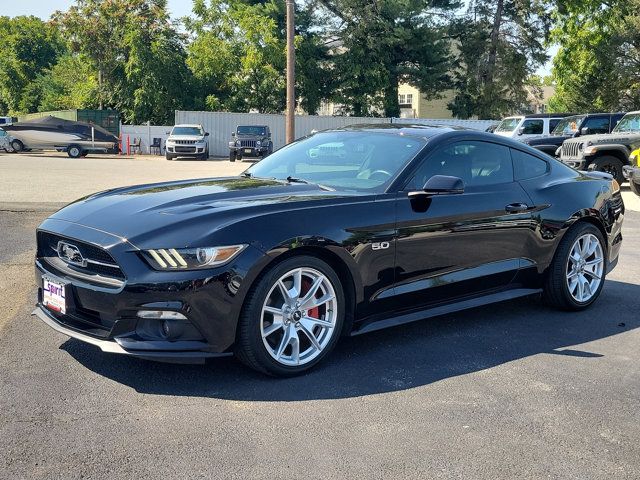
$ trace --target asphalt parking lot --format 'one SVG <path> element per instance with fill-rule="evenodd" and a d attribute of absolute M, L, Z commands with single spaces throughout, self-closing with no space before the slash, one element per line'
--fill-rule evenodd
<path fill-rule="evenodd" d="M 173 179 L 237 174 L 250 165 L 223 161 L 173 161 L 156 158 L 90 157 L 73 161 L 63 155 L 0 155 L 0 478 L 355 478 L 419 478 L 512 479 L 517 478 L 640 479 L 640 315 L 640 202 L 625 188 L 626 215 L 620 264 L 608 278 L 600 300 L 585 313 L 562 313 L 546 307 L 534 298 L 494 305 L 343 340 L 327 362 L 305 376 L 284 380 L 267 378 L 246 369 L 230 357 L 200 366 L 165 365 L 103 354 L 96 348 L 60 335 L 30 315 L 35 299 L 32 264 L 36 225 L 57 208 L 83 195 L 115 186 Z"/>

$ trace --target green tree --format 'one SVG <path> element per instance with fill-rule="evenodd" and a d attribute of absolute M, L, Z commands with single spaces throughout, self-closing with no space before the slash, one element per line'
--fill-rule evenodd
<path fill-rule="evenodd" d="M 346 105 L 350 113 L 358 115 L 369 114 L 381 108 L 385 116 L 399 117 L 398 88 L 400 83 L 407 83 L 419 88 L 422 94 L 428 98 L 435 98 L 450 85 L 449 70 L 451 65 L 449 43 L 445 34 L 447 19 L 461 3 L 455 0 L 381 0 L 372 4 L 369 0 L 317 0 L 326 13 L 323 21 L 326 36 L 335 39 L 334 58 L 337 75 L 334 100 Z"/>
<path fill-rule="evenodd" d="M 194 0 L 193 17 L 185 19 L 185 24 L 191 33 L 193 40 L 188 48 L 189 52 L 188 64 L 198 80 L 208 108 L 212 110 L 258 111 L 264 113 L 279 113 L 285 108 L 285 4 L 283 0 L 230 0 Z M 308 113 L 315 113 L 326 93 L 327 77 L 323 62 L 327 50 L 311 27 L 312 19 L 308 10 L 298 9 L 297 14 L 296 44 L 297 54 L 297 89 L 301 105 Z"/>
<path fill-rule="evenodd" d="M 34 97 L 38 99 L 38 111 L 89 108 L 97 108 L 98 83 L 96 73 L 87 59 L 82 56 L 67 53 L 59 57 L 56 64 L 39 76 L 34 83 Z"/>
<path fill-rule="evenodd" d="M 55 16 L 55 22 L 60 28 L 72 51 L 88 59 L 97 73 L 99 105 L 114 108 L 120 111 L 127 122 L 138 123 L 149 121 L 162 124 L 173 122 L 174 109 L 185 109 L 193 107 L 196 103 L 193 93 L 193 78 L 186 64 L 185 39 L 178 33 L 176 25 L 170 23 L 165 0 L 77 0 L 77 5 Z"/>
<path fill-rule="evenodd" d="M 49 23 L 34 17 L 23 16 L 14 18 L 0 17 L 0 84 L 0 110 L 12 114 L 32 112 L 36 110 L 38 103 L 33 94 L 38 88 L 33 84 L 37 77 L 56 62 L 57 57 L 64 51 L 64 45 L 56 29 Z"/>
<path fill-rule="evenodd" d="M 554 60 L 553 75 L 557 88 L 549 106 L 556 110 L 592 111 L 605 110 L 628 110 L 637 108 L 640 104 L 640 0 L 614 0 L 605 3 L 593 0 L 559 0 L 554 16 L 554 28 L 552 32 L 552 40 L 561 46 Z"/>
<path fill-rule="evenodd" d="M 451 24 L 451 34 L 456 46 L 455 88 L 457 93 L 449 107 L 456 116 L 463 118 L 474 116 L 488 119 L 497 118 L 523 109 L 527 99 L 526 88 L 534 71 L 547 60 L 545 43 L 550 27 L 549 6 L 545 0 L 473 0 L 469 5 L 465 14 Z"/>

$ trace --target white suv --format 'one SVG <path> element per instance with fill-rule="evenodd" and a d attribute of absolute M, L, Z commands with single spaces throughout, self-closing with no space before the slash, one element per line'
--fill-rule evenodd
<path fill-rule="evenodd" d="M 183 124 L 174 126 L 166 142 L 166 160 L 172 160 L 178 157 L 189 157 L 204 160 L 209 159 L 209 148 L 208 139 L 209 133 L 204 131 L 202 125 L 188 124 Z"/>
<path fill-rule="evenodd" d="M 540 114 L 513 116 L 504 118 L 494 131 L 495 134 L 520 140 L 524 140 L 532 137 L 549 136 L 561 120 L 573 114 L 558 113 L 556 114 Z"/>

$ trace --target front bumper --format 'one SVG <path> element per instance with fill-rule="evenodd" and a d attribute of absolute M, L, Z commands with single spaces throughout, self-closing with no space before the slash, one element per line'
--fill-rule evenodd
<path fill-rule="evenodd" d="M 232 351 L 236 333 L 237 321 L 250 280 L 245 281 L 250 270 L 264 254 L 251 245 L 229 264 L 210 269 L 179 271 L 156 271 L 150 268 L 133 245 L 109 234 L 73 223 L 48 218 L 38 229 L 38 255 L 35 262 L 35 279 L 38 290 L 38 308 L 35 314 L 48 319 L 45 323 L 70 336 L 84 341 L 88 337 L 103 350 L 146 358 L 167 359 L 173 361 L 220 356 Z M 102 251 L 118 264 L 122 273 L 120 279 L 101 275 L 103 268 L 97 271 L 69 266 L 55 255 L 49 256 L 45 241 L 47 235 L 75 244 L 86 253 L 85 257 L 90 259 Z M 64 286 L 67 308 L 65 315 L 50 310 L 43 305 L 43 277 Z M 140 319 L 144 310 L 176 312 L 185 317 L 172 325 L 181 333 L 177 335 L 161 335 L 164 324 L 162 319 Z"/>
<path fill-rule="evenodd" d="M 586 170 L 585 166 L 586 168 L 587 163 L 585 159 L 562 158 L 559 159 L 566 165 L 576 170 Z"/>
<path fill-rule="evenodd" d="M 254 158 L 261 157 L 265 156 L 268 152 L 268 147 L 262 147 L 258 148 L 254 147 L 236 147 L 230 150 L 236 153 L 237 156 L 244 157 L 249 157 Z"/>
<path fill-rule="evenodd" d="M 640 196 L 640 167 L 628 166 L 623 166 L 623 175 L 629 182 L 631 190 L 637 195 Z"/>
<path fill-rule="evenodd" d="M 143 359 L 175 363 L 203 363 L 208 358 L 230 356 L 232 353 L 216 353 L 200 351 L 143 350 L 126 349 L 115 339 L 108 340 L 95 337 L 64 325 L 47 309 L 39 304 L 31 314 L 37 317 L 50 327 L 58 332 L 83 342 L 99 347 L 103 352 L 121 354 Z"/>
<path fill-rule="evenodd" d="M 166 152 L 170 154 L 187 157 L 190 156 L 198 156 L 206 153 L 206 143 L 189 145 L 189 144 L 181 145 L 183 144 L 173 144 L 167 141 L 166 148 Z"/>

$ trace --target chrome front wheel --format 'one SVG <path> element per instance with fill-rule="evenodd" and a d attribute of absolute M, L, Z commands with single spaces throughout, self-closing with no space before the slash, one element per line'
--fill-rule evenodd
<path fill-rule="evenodd" d="M 260 325 L 263 344 L 270 356 L 281 365 L 290 366 L 304 365 L 319 357 L 337 333 L 338 301 L 335 289 L 327 275 L 316 269 L 308 267 L 300 267 L 288 271 L 279 277 L 271 287 L 262 306 Z"/>
<path fill-rule="evenodd" d="M 260 276 L 246 296 L 238 324 L 237 341 L 233 351 L 243 363 L 254 369 L 270 375 L 286 377 L 299 374 L 315 366 L 330 354 L 343 332 L 347 301 L 345 297 L 342 280 L 329 264 L 315 256 L 301 254 L 285 259 L 271 267 Z"/>
<path fill-rule="evenodd" d="M 593 233 L 586 233 L 576 239 L 571 248 L 566 267 L 566 280 L 569 293 L 575 301 L 582 303 L 590 301 L 598 290 L 602 281 L 604 269 L 604 258 L 603 249 L 600 240 Z"/>

